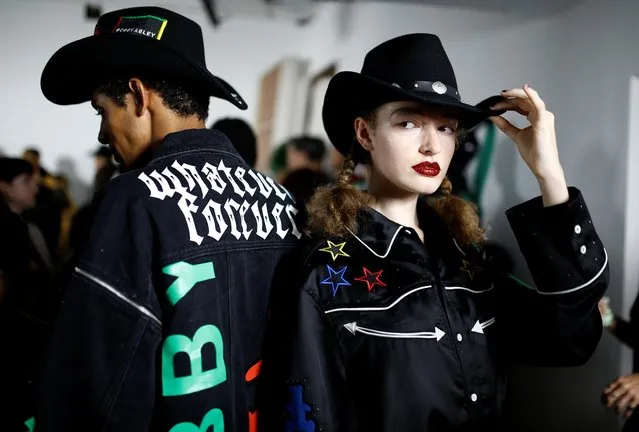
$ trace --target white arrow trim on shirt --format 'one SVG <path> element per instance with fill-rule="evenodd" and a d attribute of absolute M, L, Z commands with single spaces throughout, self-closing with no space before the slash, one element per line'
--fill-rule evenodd
<path fill-rule="evenodd" d="M 478 319 L 477 321 L 471 330 L 473 332 L 481 334 L 484 334 L 484 329 L 495 323 L 495 318 L 492 318 L 488 320 L 481 323 Z"/>
<path fill-rule="evenodd" d="M 429 339 L 436 339 L 438 342 L 445 334 L 445 332 L 435 326 L 435 332 L 410 332 L 406 333 L 381 331 L 364 327 L 358 326 L 356 322 L 351 322 L 343 325 L 346 329 L 354 335 L 360 333 L 372 336 L 390 338 L 403 338 L 410 339 L 414 338 Z"/>

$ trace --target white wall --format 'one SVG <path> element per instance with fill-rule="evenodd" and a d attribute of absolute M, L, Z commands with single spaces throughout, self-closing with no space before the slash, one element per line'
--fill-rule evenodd
<path fill-rule="evenodd" d="M 0 0 L 0 51 L 2 78 L 0 82 L 0 97 L 5 102 L 0 105 L 0 151 L 9 154 L 20 154 L 26 145 L 34 144 L 41 148 L 44 166 L 53 170 L 58 169 L 61 159 L 71 159 L 75 173 L 70 173 L 76 182 L 90 183 L 93 175 L 93 164 L 90 152 L 97 147 L 98 120 L 89 104 L 67 107 L 54 106 L 44 98 L 40 90 L 40 74 L 49 57 L 63 44 L 92 34 L 96 22 L 83 19 L 84 10 L 81 2 Z M 250 108 L 242 112 L 226 101 L 211 99 L 209 125 L 218 118 L 228 116 L 240 117 L 252 122 L 256 120 L 259 94 L 259 77 L 283 56 L 298 54 L 302 39 L 306 34 L 292 23 L 279 21 L 231 19 L 218 29 L 214 29 L 200 9 L 186 4 L 175 9 L 200 23 L 204 33 L 207 65 L 212 72 L 230 82 L 247 102 Z M 120 1 L 113 0 L 108 3 L 111 9 L 154 2 L 132 0 Z M 79 186 L 79 199 L 86 197 Z"/>
<path fill-rule="evenodd" d="M 440 35 L 456 69 L 461 94 L 466 101 L 475 102 L 502 89 L 527 82 L 540 91 L 550 109 L 556 114 L 560 153 L 568 180 L 582 189 L 599 232 L 608 249 L 612 273 L 610 292 L 613 307 L 626 313 L 632 298 L 622 303 L 622 276 L 628 120 L 628 85 L 630 76 L 639 72 L 639 39 L 633 21 L 639 14 L 639 3 L 624 0 L 602 1 L 591 0 L 556 17 L 528 20 L 513 16 L 408 5 L 384 4 L 321 4 L 315 20 L 305 29 L 286 23 L 234 19 L 215 31 L 193 8 L 184 12 L 204 25 L 209 69 L 233 83 L 252 108 L 243 113 L 224 102 L 212 102 L 212 118 L 235 114 L 254 121 L 260 75 L 284 55 L 298 54 L 309 58 L 312 73 L 337 60 L 340 69 L 359 70 L 366 51 L 383 40 L 407 32 L 433 32 Z M 52 167 L 60 156 L 75 157 L 80 174 L 87 180 L 91 173 L 86 154 L 95 145 L 98 122 L 89 106 L 59 108 L 46 102 L 39 91 L 39 74 L 49 55 L 62 43 L 91 33 L 94 23 L 83 23 L 78 6 L 62 2 L 54 6 L 37 5 L 47 11 L 38 15 L 32 2 L 19 2 L 1 10 L 0 17 L 0 55 L 5 60 L 0 88 L 1 149 L 15 153 L 29 143 L 38 143 L 44 150 L 44 162 Z M 514 431 L 615 431 L 616 418 L 599 404 L 599 394 L 604 385 L 625 369 L 620 371 L 621 348 L 606 334 L 594 358 L 583 368 L 556 370 L 517 369 L 513 374 L 510 415 Z M 521 161 L 512 144 L 502 139 L 496 150 L 494 168 L 487 185 L 484 204 L 492 236 L 512 251 L 517 249 L 503 213 L 506 208 L 538 194 L 536 183 Z M 527 273 L 522 260 L 517 261 L 518 270 Z M 30 32 L 22 31 L 28 21 Z"/>

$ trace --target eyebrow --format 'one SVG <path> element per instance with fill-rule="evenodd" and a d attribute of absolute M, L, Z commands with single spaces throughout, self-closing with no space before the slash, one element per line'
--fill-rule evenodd
<path fill-rule="evenodd" d="M 403 106 L 405 107 L 401 107 L 397 108 L 391 112 L 391 116 L 400 115 L 422 115 L 424 114 L 424 110 L 420 108 L 416 107 L 408 106 Z"/>
<path fill-rule="evenodd" d="M 406 106 L 397 108 L 391 112 L 391 116 L 400 115 L 416 115 L 423 116 L 427 115 L 427 111 L 423 108 L 414 106 Z M 453 121 L 458 122 L 459 120 L 457 118 L 444 114 L 438 117 L 443 121 Z"/>

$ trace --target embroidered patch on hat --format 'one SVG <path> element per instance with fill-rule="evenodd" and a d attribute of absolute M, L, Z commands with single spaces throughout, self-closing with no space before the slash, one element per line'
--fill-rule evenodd
<path fill-rule="evenodd" d="M 168 20 L 158 17 L 150 15 L 146 15 L 142 16 L 136 16 L 120 17 L 117 23 L 111 33 L 130 33 L 161 40 L 163 34 L 165 30 Z"/>

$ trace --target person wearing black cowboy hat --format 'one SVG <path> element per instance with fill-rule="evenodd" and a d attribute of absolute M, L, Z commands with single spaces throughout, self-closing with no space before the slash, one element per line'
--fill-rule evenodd
<path fill-rule="evenodd" d="M 270 288 L 279 259 L 296 245 L 302 234 L 294 222 L 298 211 L 286 190 L 247 165 L 224 134 L 205 128 L 210 96 L 227 100 L 240 109 L 246 109 L 246 103 L 232 86 L 206 69 L 201 26 L 183 16 L 159 7 L 140 7 L 109 12 L 99 18 L 93 35 L 60 48 L 46 64 L 41 79 L 42 92 L 53 104 L 68 105 L 90 101 L 101 119 L 99 141 L 110 146 L 120 164 L 121 174 L 103 185 L 95 198 L 95 216 L 71 278 L 41 376 L 35 424 L 37 431 L 128 431 L 247 430 L 255 418 L 255 379 L 259 374 L 262 339 Z"/>
<path fill-rule="evenodd" d="M 340 71 L 329 83 L 323 107 L 323 121 L 330 140 L 348 159 L 336 185 L 319 189 L 308 206 L 310 237 L 296 277 L 295 296 L 281 304 L 296 305 L 285 314 L 274 309 L 272 326 L 281 343 L 265 358 L 263 372 L 271 383 L 270 397 L 262 414 L 268 430 L 341 431 L 500 431 L 506 364 L 519 363 L 540 366 L 578 366 L 590 359 L 603 331 L 596 304 L 608 286 L 608 258 L 579 189 L 567 186 L 557 154 L 553 117 L 536 91 L 528 86 L 510 89 L 477 105 L 466 104 L 461 97 L 454 71 L 438 36 L 427 34 L 408 34 L 384 42 L 367 53 L 361 73 Z M 538 181 L 542 195 L 505 212 L 537 286 L 532 286 L 497 268 L 483 249 L 484 237 L 474 206 L 452 195 L 446 173 L 460 135 L 489 118 L 516 144 L 522 158 Z M 369 191 L 358 191 L 347 182 L 357 162 L 370 164 Z M 530 126 L 520 130 L 499 114 L 516 110 L 529 120 Z"/>

